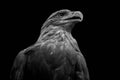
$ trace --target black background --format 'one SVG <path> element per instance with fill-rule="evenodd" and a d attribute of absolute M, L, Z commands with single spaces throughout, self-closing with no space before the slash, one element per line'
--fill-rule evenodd
<path fill-rule="evenodd" d="M 15 58 L 19 52 L 20 51 L 28 47 L 36 42 L 40 34 L 40 29 L 42 25 L 49 16 L 54 12 L 61 9 L 67 9 L 75 11 L 80 11 L 82 12 L 84 17 L 82 22 L 76 24 L 72 32 L 73 37 L 77 40 L 81 52 L 85 58 L 88 68 L 90 75 L 91 80 L 96 80 L 105 78 L 106 75 L 104 71 L 101 71 L 105 68 L 104 64 L 107 64 L 105 51 L 107 43 L 105 43 L 106 41 L 105 39 L 107 34 L 103 34 L 106 32 L 106 28 L 102 25 L 100 24 L 105 22 L 99 22 L 103 19 L 102 18 L 98 13 L 99 10 L 95 9 L 94 10 L 90 8 L 89 3 L 89 2 L 66 2 L 66 3 L 59 1 L 53 2 L 50 3 L 46 1 L 46 2 L 9 2 L 2 7 L 4 8 L 3 15 L 3 19 L 4 23 L 3 27 L 4 29 L 3 33 L 4 35 L 2 39 L 5 41 L 5 48 L 4 53 L 2 56 L 5 58 L 3 59 L 2 60 L 3 68 L 5 68 L 2 74 L 9 75 L 13 62 Z M 8 76 L 3 78 L 9 78 L 9 76 Z"/>

